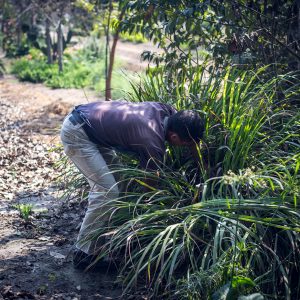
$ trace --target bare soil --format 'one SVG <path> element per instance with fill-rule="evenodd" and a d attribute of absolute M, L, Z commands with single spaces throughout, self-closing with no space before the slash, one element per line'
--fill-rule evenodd
<path fill-rule="evenodd" d="M 129 42 L 119 41 L 118 40 L 118 45 L 116 49 L 116 55 L 118 59 L 124 62 L 125 62 L 124 70 L 129 70 L 134 72 L 138 72 L 143 70 L 148 66 L 148 62 L 146 61 L 142 61 L 140 57 L 143 52 L 146 51 L 156 52 L 161 53 L 161 49 L 156 48 L 153 44 L 149 42 L 147 43 L 133 44 Z"/>
<path fill-rule="evenodd" d="M 71 251 L 79 229 L 80 223 L 83 217 L 86 203 L 77 199 L 66 199 L 62 196 L 65 188 L 62 182 L 56 181 L 59 174 L 54 165 L 61 154 L 59 150 L 54 150 L 59 144 L 58 134 L 60 126 L 65 116 L 74 104 L 85 102 L 86 96 L 82 90 L 52 90 L 39 84 L 21 83 L 10 75 L 0 79 L 0 219 L 0 299 L 120 299 L 121 289 L 114 284 L 116 275 L 109 271 L 105 270 L 86 272 L 74 269 L 71 260 Z M 33 214 L 29 216 L 28 220 L 20 215 L 20 211 L 15 207 L 19 204 L 28 204 L 33 205 Z M 96 95 L 91 92 L 86 91 L 89 101 L 97 99 Z"/>

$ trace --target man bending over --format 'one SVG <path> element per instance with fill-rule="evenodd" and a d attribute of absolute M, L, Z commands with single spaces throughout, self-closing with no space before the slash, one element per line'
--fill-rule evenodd
<path fill-rule="evenodd" d="M 78 267 L 86 266 L 97 253 L 99 246 L 93 236 L 104 223 L 104 219 L 99 221 L 99 216 L 105 215 L 105 203 L 117 198 L 119 194 L 118 186 L 114 177 L 108 168 L 114 154 L 114 150 L 135 152 L 139 160 L 142 169 L 155 171 L 162 162 L 166 147 L 165 142 L 175 146 L 187 146 L 193 148 L 202 138 L 204 130 L 204 122 L 195 111 L 190 110 L 176 111 L 171 105 L 154 102 L 135 103 L 116 101 L 110 102 L 97 102 L 76 106 L 73 110 L 65 119 L 61 131 L 61 138 L 65 153 L 73 162 L 86 178 L 90 186 L 87 211 L 79 232 L 73 257 L 74 264 Z"/>

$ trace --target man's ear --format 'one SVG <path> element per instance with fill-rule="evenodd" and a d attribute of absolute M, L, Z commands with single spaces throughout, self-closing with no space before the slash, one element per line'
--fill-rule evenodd
<path fill-rule="evenodd" d="M 170 131 L 168 133 L 168 142 L 172 145 L 180 145 L 181 141 L 181 140 L 178 134 L 174 132 Z"/>
<path fill-rule="evenodd" d="M 170 132 L 170 139 L 173 141 L 177 141 L 179 137 L 178 134 L 174 132 Z"/>

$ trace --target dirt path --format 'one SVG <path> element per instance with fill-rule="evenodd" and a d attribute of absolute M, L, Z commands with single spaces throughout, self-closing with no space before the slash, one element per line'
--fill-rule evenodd
<path fill-rule="evenodd" d="M 55 170 L 54 165 L 60 155 L 60 151 L 48 151 L 58 145 L 58 131 L 63 118 L 74 104 L 84 102 L 85 95 L 82 90 L 52 90 L 43 86 L 26 83 L 21 83 L 12 77 L 8 76 L 0 80 L 0 209 L 0 299 L 119 299 L 121 290 L 113 284 L 116 275 L 111 273 L 107 274 L 105 270 L 86 273 L 73 269 L 70 253 L 83 216 L 86 203 L 77 198 L 69 200 L 61 198 L 64 190 L 63 182 L 57 182 L 58 171 Z M 20 204 L 32 204 L 33 214 L 26 223 L 16 206 Z M 97 99 L 96 95 L 89 92 L 88 96 L 89 100 Z"/>
<path fill-rule="evenodd" d="M 116 53 L 117 58 L 125 63 L 124 69 L 136 72 L 143 70 L 148 66 L 148 62 L 146 61 L 141 61 L 141 54 L 145 51 L 157 52 L 161 52 L 161 50 L 160 50 L 151 43 L 150 42 L 146 43 L 136 44 L 128 43 L 130 42 L 119 41 L 117 46 Z"/>

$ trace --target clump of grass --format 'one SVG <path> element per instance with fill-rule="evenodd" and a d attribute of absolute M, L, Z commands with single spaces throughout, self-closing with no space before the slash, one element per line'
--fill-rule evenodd
<path fill-rule="evenodd" d="M 273 192 L 272 184 L 265 187 L 265 193 L 263 197 L 243 199 L 248 193 L 247 188 L 248 182 L 252 180 L 251 175 L 245 180 L 246 175 L 238 177 L 232 173 L 230 181 L 227 174 L 225 179 L 231 193 L 239 198 L 229 197 L 223 198 L 205 199 L 201 202 L 193 204 L 196 188 L 185 189 L 185 179 L 179 174 L 173 174 L 161 173 L 161 186 L 153 191 L 140 194 L 138 190 L 112 202 L 111 218 L 107 228 L 99 229 L 99 235 L 110 233 L 111 239 L 102 252 L 102 256 L 118 256 L 124 260 L 120 270 L 122 282 L 125 286 L 125 293 L 132 290 L 141 285 L 147 285 L 153 298 L 162 293 L 167 297 L 179 292 L 176 288 L 176 282 L 184 280 L 195 280 L 196 274 L 201 273 L 204 277 L 197 277 L 199 283 L 190 286 L 189 294 L 198 293 L 200 299 L 226 284 L 233 278 L 248 278 L 254 283 L 251 292 L 261 289 L 270 293 L 279 293 L 280 289 L 286 290 L 286 297 L 290 295 L 289 286 L 293 281 L 292 273 L 298 269 L 298 259 L 300 254 L 297 247 L 297 237 L 300 231 L 299 227 L 300 217 L 288 203 L 283 203 L 282 199 L 270 196 Z M 131 169 L 131 177 L 142 181 L 144 176 L 143 172 Z M 267 284 L 275 273 L 278 282 L 276 286 Z M 216 288 L 202 291 L 197 289 L 201 285 Z M 203 274 L 211 274 L 214 284 L 207 282 L 208 278 Z M 225 196 L 228 190 L 222 187 L 219 193 Z M 273 178 L 264 177 L 266 181 L 272 182 Z M 288 266 L 291 273 L 285 271 Z M 235 181 L 235 185 L 230 184 Z"/>
<path fill-rule="evenodd" d="M 181 71 L 169 78 L 167 70 L 159 69 L 141 81 L 139 85 L 134 84 L 129 98 L 135 101 L 153 100 L 172 104 L 178 109 L 196 109 L 207 119 L 206 138 L 198 150 L 200 166 L 196 166 L 191 162 L 180 164 L 180 153 L 173 148 L 168 148 L 168 165 L 162 166 L 159 172 L 159 184 L 149 192 L 143 192 L 144 178 L 158 175 L 136 169 L 134 165 L 118 170 L 135 184 L 132 190 L 111 201 L 109 222 L 105 228 L 100 228 L 97 236 L 110 235 L 111 239 L 101 250 L 100 256 L 119 256 L 121 260 L 119 275 L 124 287 L 124 294 L 147 285 L 149 297 L 160 297 L 170 298 L 177 295 L 182 299 L 212 299 L 216 291 L 234 291 L 235 295 L 232 299 L 237 299 L 238 295 L 253 293 L 271 297 L 275 295 L 280 299 L 296 299 L 300 291 L 299 276 L 300 246 L 299 242 L 300 222 L 298 195 L 300 182 L 299 171 L 299 109 L 291 107 L 292 100 L 300 93 L 298 74 L 292 73 L 272 78 L 268 77 L 268 68 L 244 71 L 229 67 L 221 72 L 205 64 Z M 195 174 L 189 174 L 190 166 L 194 167 Z"/>
<path fill-rule="evenodd" d="M 12 207 L 16 208 L 19 212 L 20 216 L 25 222 L 29 222 L 31 216 L 33 212 L 33 205 L 31 204 L 17 204 Z"/>

